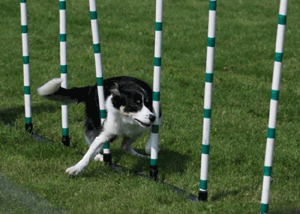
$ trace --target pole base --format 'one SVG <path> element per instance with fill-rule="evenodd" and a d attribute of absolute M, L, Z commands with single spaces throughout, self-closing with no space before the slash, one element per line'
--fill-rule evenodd
<path fill-rule="evenodd" d="M 158 169 L 157 165 L 155 166 L 150 165 L 150 178 L 155 180 L 156 182 L 158 178 Z"/>
<path fill-rule="evenodd" d="M 70 145 L 70 140 L 69 136 L 62 136 L 62 142 L 64 146 L 69 147 Z"/>
<path fill-rule="evenodd" d="M 103 162 L 108 165 L 111 166 L 112 166 L 112 158 L 111 154 L 103 154 Z"/>
<path fill-rule="evenodd" d="M 207 191 L 199 191 L 198 196 L 198 200 L 201 201 L 207 201 L 208 195 Z"/>
<path fill-rule="evenodd" d="M 25 125 L 25 129 L 28 133 L 33 134 L 33 127 L 32 123 L 26 123 Z"/>

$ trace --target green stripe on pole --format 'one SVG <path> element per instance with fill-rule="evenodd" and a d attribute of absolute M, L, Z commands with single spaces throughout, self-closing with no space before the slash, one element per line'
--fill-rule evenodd
<path fill-rule="evenodd" d="M 97 12 L 95 11 L 90 11 L 90 16 L 91 20 L 96 20 L 97 18 Z"/>
<path fill-rule="evenodd" d="M 280 15 L 279 13 L 278 20 L 278 24 L 282 25 L 286 25 L 286 21 L 287 17 L 286 15 Z"/>
<path fill-rule="evenodd" d="M 153 101 L 160 101 L 160 92 L 154 92 L 153 90 Z"/>
<path fill-rule="evenodd" d="M 275 128 L 268 128 L 267 135 L 268 138 L 275 138 L 275 131 L 276 133 Z"/>
<path fill-rule="evenodd" d="M 209 149 L 210 145 L 202 145 L 202 154 L 206 154 L 209 155 Z"/>
<path fill-rule="evenodd" d="M 60 34 L 60 42 L 66 42 L 66 34 Z"/>
<path fill-rule="evenodd" d="M 206 73 L 205 76 L 205 82 L 207 82 L 212 83 L 213 81 L 213 73 Z"/>
<path fill-rule="evenodd" d="M 28 124 L 32 123 L 31 117 L 25 117 L 25 123 Z"/>
<path fill-rule="evenodd" d="M 268 213 L 268 209 L 269 205 L 267 204 L 265 204 L 261 203 L 261 214 Z"/>
<path fill-rule="evenodd" d="M 271 176 L 272 166 L 264 166 L 264 174 L 263 172 L 264 176 Z"/>
<path fill-rule="evenodd" d="M 106 110 L 100 110 L 100 117 L 101 119 L 105 119 L 107 115 L 107 114 Z"/>
<path fill-rule="evenodd" d="M 210 119 L 211 117 L 211 109 L 204 109 L 204 118 Z"/>
<path fill-rule="evenodd" d="M 23 56 L 23 64 L 29 64 L 29 56 Z"/>
<path fill-rule="evenodd" d="M 276 52 L 275 55 L 274 60 L 278 62 L 282 62 L 283 54 L 284 53 L 280 53 Z"/>
<path fill-rule="evenodd" d="M 100 43 L 96 44 L 93 44 L 94 53 L 101 53 L 101 48 Z"/>
<path fill-rule="evenodd" d="M 152 166 L 156 166 L 157 164 L 157 159 L 150 159 L 150 165 Z"/>
<path fill-rule="evenodd" d="M 21 33 L 28 33 L 28 26 L 26 25 L 21 25 Z"/>
<path fill-rule="evenodd" d="M 20 0 L 20 3 L 26 3 L 26 0 Z"/>
<path fill-rule="evenodd" d="M 62 65 L 61 64 L 60 69 L 61 74 L 66 74 L 67 72 L 67 65 Z"/>
<path fill-rule="evenodd" d="M 30 93 L 30 86 L 24 86 L 24 94 L 30 95 L 31 91 Z"/>
<path fill-rule="evenodd" d="M 67 128 L 62 128 L 62 135 L 64 136 L 68 136 L 69 134 L 69 129 Z"/>
<path fill-rule="evenodd" d="M 62 10 L 66 10 L 66 1 L 59 1 L 59 9 Z"/>
<path fill-rule="evenodd" d="M 207 180 L 200 180 L 199 187 L 199 188 L 203 190 L 207 190 L 207 182 L 208 184 Z"/>
<path fill-rule="evenodd" d="M 105 142 L 104 147 L 103 145 L 103 149 L 109 149 L 110 147 L 108 142 Z"/>
<path fill-rule="evenodd" d="M 207 46 L 210 47 L 215 47 L 215 38 L 208 37 L 207 40 Z"/>
<path fill-rule="evenodd" d="M 152 133 L 159 133 L 159 125 L 152 125 Z"/>
<path fill-rule="evenodd" d="M 155 31 L 162 31 L 162 22 L 155 22 Z"/>
<path fill-rule="evenodd" d="M 97 86 L 103 86 L 103 77 L 97 77 Z"/>
<path fill-rule="evenodd" d="M 209 10 L 216 10 L 217 8 L 217 2 L 215 1 L 210 1 L 209 8 Z"/>
<path fill-rule="evenodd" d="M 161 66 L 161 57 L 154 57 L 154 66 Z"/>
<path fill-rule="evenodd" d="M 271 90 L 271 99 L 274 100 L 278 101 L 279 97 L 279 90 Z"/>

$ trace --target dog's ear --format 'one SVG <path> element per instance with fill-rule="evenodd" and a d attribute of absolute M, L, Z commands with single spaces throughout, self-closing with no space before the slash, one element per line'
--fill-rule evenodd
<path fill-rule="evenodd" d="M 110 90 L 113 95 L 121 96 L 119 95 L 121 95 L 119 89 L 119 85 L 116 83 L 114 83 L 114 85 Z"/>

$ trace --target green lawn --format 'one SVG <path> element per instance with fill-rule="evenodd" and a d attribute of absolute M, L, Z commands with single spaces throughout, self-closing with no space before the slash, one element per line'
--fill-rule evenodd
<path fill-rule="evenodd" d="M 260 207 L 264 158 L 268 118 L 279 1 L 233 0 L 218 1 L 211 138 L 209 182 L 208 186 L 209 194 L 208 202 L 193 203 L 161 184 L 134 175 L 135 171 L 148 174 L 149 161 L 125 154 L 120 148 L 120 140 L 112 144 L 113 161 L 130 169 L 121 175 L 102 163 L 93 161 L 80 176 L 73 178 L 65 174 L 65 169 L 80 160 L 80 154 L 87 150 L 83 133 L 84 108 L 82 104 L 69 106 L 69 116 L 71 148 L 64 148 L 61 143 L 61 115 L 60 104 L 40 98 L 36 92 L 37 88 L 50 79 L 60 75 L 59 56 L 59 22 L 58 1 L 48 1 L 28 0 L 28 16 L 33 123 L 35 132 L 53 141 L 49 143 L 37 143 L 24 130 L 24 111 L 22 57 L 19 1 L 0 0 L 0 137 L 0 171 L 17 184 L 48 201 L 54 207 L 74 213 L 209 213 L 213 214 L 240 213 L 259 213 Z M 160 139 L 161 150 L 158 162 L 160 179 L 167 183 L 181 188 L 194 195 L 198 193 L 202 131 L 203 104 L 208 12 L 209 0 L 164 0 L 161 97 L 164 119 Z M 276 142 L 271 183 L 270 214 L 289 214 L 300 213 L 300 170 L 299 166 L 300 150 L 300 119 L 299 115 L 300 97 L 300 14 L 300 1 L 290 0 L 289 5 L 276 134 Z M 97 2 L 99 24 L 102 44 L 102 59 L 105 78 L 120 75 L 129 75 L 140 78 L 152 84 L 153 66 L 155 1 L 106 0 Z M 67 1 L 68 81 L 68 87 L 91 85 L 95 83 L 94 59 L 91 34 L 88 0 Z M 9 198 L 0 190 L 0 213 L 35 213 L 19 201 L 10 201 L 14 209 L 2 206 Z M 133 145 L 142 153 L 147 139 L 146 135 Z"/>

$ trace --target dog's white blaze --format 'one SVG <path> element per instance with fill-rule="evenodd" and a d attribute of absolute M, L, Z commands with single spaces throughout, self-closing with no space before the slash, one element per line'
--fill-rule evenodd
<path fill-rule="evenodd" d="M 150 118 L 151 114 L 153 117 L 154 115 L 143 103 L 143 106 L 141 110 L 135 114 L 134 119 L 138 119 L 140 121 L 144 123 L 149 124 L 151 123 Z"/>

